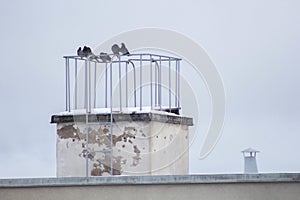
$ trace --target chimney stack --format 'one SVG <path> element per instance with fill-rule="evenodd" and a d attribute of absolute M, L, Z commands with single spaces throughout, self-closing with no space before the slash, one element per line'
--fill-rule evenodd
<path fill-rule="evenodd" d="M 247 174 L 253 174 L 258 173 L 258 171 L 256 159 L 256 153 L 260 152 L 252 148 L 248 148 L 242 151 L 244 158 L 244 173 Z"/>
<path fill-rule="evenodd" d="M 56 146 L 57 156 L 57 177 L 71 177 L 121 175 L 172 175 L 189 173 L 189 126 L 193 126 L 193 118 L 181 115 L 180 94 L 180 64 L 181 58 L 146 53 L 134 54 L 129 54 L 123 43 L 121 48 L 116 47 L 117 58 L 110 58 L 116 54 L 101 53 L 99 57 L 91 53 L 89 47 L 84 47 L 82 51 L 88 50 L 88 56 L 81 55 L 81 48 L 78 49 L 78 56 L 65 56 L 66 82 L 66 111 L 51 116 L 51 123 L 57 124 L 57 142 Z M 123 54 L 119 55 L 121 49 L 125 50 Z M 166 82 L 169 82 L 168 88 Z"/>

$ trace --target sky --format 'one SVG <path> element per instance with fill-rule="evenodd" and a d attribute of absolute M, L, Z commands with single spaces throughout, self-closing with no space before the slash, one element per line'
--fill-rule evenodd
<path fill-rule="evenodd" d="M 300 139 L 300 88 L 300 62 L 300 3 L 296 0 L 254 0 L 250 1 L 232 0 L 223 1 L 219 0 L 208 1 L 185 0 L 161 1 L 157 0 L 147 1 L 123 1 L 69 0 L 63 1 L 13 0 L 2 3 L 0 9 L 0 42 L 2 46 L 0 50 L 2 61 L 0 68 L 0 123 L 1 127 L 0 132 L 0 178 L 35 177 L 54 177 L 56 173 L 56 126 L 49 123 L 51 115 L 64 110 L 65 106 L 64 55 L 73 55 L 79 46 L 87 45 L 95 48 L 104 41 L 122 32 L 145 27 L 154 27 L 176 31 L 187 36 L 204 48 L 222 77 L 226 95 L 226 117 L 221 138 L 209 156 L 204 159 L 199 159 L 199 154 L 205 131 L 200 131 L 190 146 L 190 174 L 219 173 L 243 173 L 243 163 L 242 150 L 251 147 L 260 151 L 257 157 L 259 171 L 263 173 L 276 172 L 300 172 L 300 152 L 298 148 Z M 203 123 L 208 123 L 209 114 L 205 111 L 201 116 Z M 205 130 L 205 125 L 198 125 Z"/>

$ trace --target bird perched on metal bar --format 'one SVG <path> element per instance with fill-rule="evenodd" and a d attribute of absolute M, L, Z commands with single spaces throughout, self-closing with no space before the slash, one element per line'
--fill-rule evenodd
<path fill-rule="evenodd" d="M 124 55 L 129 55 L 130 54 L 124 43 L 121 43 L 121 49 L 120 47 L 119 52 L 123 53 L 121 54 Z"/>
<path fill-rule="evenodd" d="M 80 46 L 77 51 L 77 55 L 81 57 L 85 56 L 83 54 L 83 52 Z"/>
<path fill-rule="evenodd" d="M 111 58 L 107 53 L 101 52 L 100 55 L 100 59 L 104 62 L 111 62 Z"/>
<path fill-rule="evenodd" d="M 114 44 L 111 48 L 112 51 L 114 55 L 115 56 L 119 57 L 120 47 L 119 48 L 118 44 Z"/>
<path fill-rule="evenodd" d="M 90 47 L 84 46 L 83 51 L 82 49 L 82 54 L 83 56 L 88 58 L 98 60 L 96 61 L 100 62 L 97 57 L 92 51 Z"/>
<path fill-rule="evenodd" d="M 84 56 L 87 57 L 92 55 L 92 52 L 90 47 L 84 46 L 83 50 L 82 51 Z"/>
<path fill-rule="evenodd" d="M 118 44 L 114 44 L 111 49 L 114 55 L 115 56 L 119 57 L 121 52 L 121 55 L 128 55 L 130 54 L 124 43 L 121 43 L 121 47 L 118 46 Z"/>

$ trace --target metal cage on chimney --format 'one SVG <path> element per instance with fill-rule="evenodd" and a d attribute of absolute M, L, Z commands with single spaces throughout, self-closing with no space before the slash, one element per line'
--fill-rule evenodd
<path fill-rule="evenodd" d="M 152 54 L 148 53 L 143 53 L 139 54 L 133 54 L 117 56 L 113 57 L 112 62 L 104 62 L 100 61 L 98 56 L 92 58 L 76 56 L 64 56 L 66 69 L 66 111 L 70 112 L 72 110 L 85 109 L 87 113 L 91 113 L 95 109 L 101 108 L 108 109 L 112 111 L 122 112 L 129 109 L 139 111 L 146 109 L 167 111 L 179 114 L 180 108 L 180 63 L 181 59 L 176 57 Z M 79 102 L 82 97 L 81 103 Z"/>

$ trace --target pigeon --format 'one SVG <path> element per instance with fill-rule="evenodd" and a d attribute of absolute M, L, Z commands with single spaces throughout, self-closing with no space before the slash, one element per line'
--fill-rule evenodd
<path fill-rule="evenodd" d="M 99 62 L 100 62 L 95 54 L 93 54 L 91 48 L 86 46 L 85 45 L 82 51 L 83 52 L 83 56 L 89 58 L 94 59 Z"/>
<path fill-rule="evenodd" d="M 77 55 L 81 57 L 85 56 L 83 54 L 83 52 L 80 46 L 77 51 Z"/>
<path fill-rule="evenodd" d="M 111 49 L 114 55 L 118 57 L 119 57 L 120 47 L 116 44 L 114 44 Z"/>
<path fill-rule="evenodd" d="M 107 53 L 101 52 L 100 55 L 100 59 L 104 62 L 111 62 L 111 58 Z"/>
<path fill-rule="evenodd" d="M 83 56 L 87 57 L 92 55 L 92 52 L 90 47 L 84 46 L 83 51 L 82 49 L 83 55 Z"/>
<path fill-rule="evenodd" d="M 121 49 L 120 47 L 119 52 L 123 53 L 121 54 L 124 55 L 129 55 L 130 54 L 124 43 L 121 43 Z"/>

